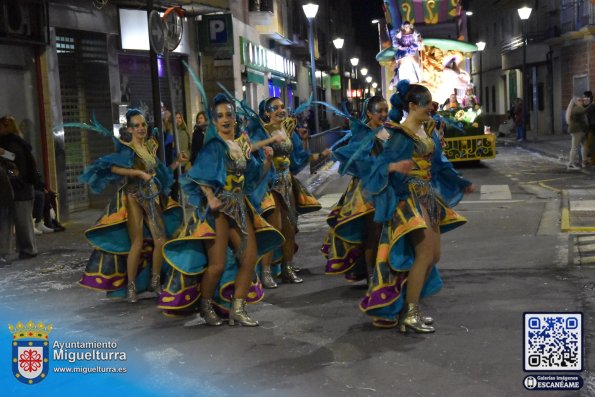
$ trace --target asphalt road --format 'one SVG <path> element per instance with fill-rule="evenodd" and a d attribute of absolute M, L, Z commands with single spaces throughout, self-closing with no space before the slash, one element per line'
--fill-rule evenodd
<path fill-rule="evenodd" d="M 114 396 L 135 396 L 127 387 L 140 382 L 159 396 L 383 396 L 530 396 L 523 384 L 523 312 L 582 312 L 584 325 L 584 388 L 579 392 L 547 392 L 548 396 L 595 395 L 595 376 L 591 373 L 595 268 L 579 264 L 581 240 L 590 234 L 562 232 L 563 191 L 594 189 L 592 175 L 567 172 L 561 163 L 517 148 L 500 148 L 497 159 L 478 164 L 459 166 L 460 171 L 478 186 L 456 209 L 469 220 L 468 224 L 442 236 L 442 258 L 439 265 L 445 285 L 440 293 L 424 301 L 424 308 L 437 321 L 435 335 L 399 334 L 396 329 L 376 330 L 357 306 L 366 289 L 363 285 L 346 283 L 342 277 L 324 276 L 324 261 L 318 250 L 326 231 L 325 216 L 349 181 L 325 170 L 323 178 L 311 180 L 325 209 L 302 219 L 297 261 L 302 268 L 303 285 L 285 285 L 267 292 L 264 302 L 247 308 L 262 325 L 256 328 L 207 327 L 198 318 L 169 318 L 160 314 L 150 293 L 136 305 L 106 299 L 103 294 L 76 286 L 89 250 L 80 233 L 98 214 L 97 210 L 75 214 L 66 232 L 40 236 L 41 255 L 33 260 L 15 262 L 0 269 L 0 315 L 4 323 L 39 321 L 54 323 L 53 340 L 114 340 L 128 355 L 128 372 L 110 378 Z M 69 381 L 88 389 L 97 375 L 51 374 L 38 387 Z M 0 375 L 0 385 L 13 396 L 45 395 L 4 376 L 6 371 L 12 376 L 7 364 Z"/>

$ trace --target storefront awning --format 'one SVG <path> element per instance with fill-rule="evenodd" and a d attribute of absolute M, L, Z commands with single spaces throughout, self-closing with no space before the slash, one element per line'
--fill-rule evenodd
<path fill-rule="evenodd" d="M 273 75 L 272 75 L 269 81 L 273 86 L 280 87 L 285 87 L 287 84 L 284 78 Z"/>
<path fill-rule="evenodd" d="M 246 74 L 246 81 L 249 83 L 260 84 L 264 85 L 264 76 L 262 72 L 251 70 L 253 69 L 247 69 Z"/>

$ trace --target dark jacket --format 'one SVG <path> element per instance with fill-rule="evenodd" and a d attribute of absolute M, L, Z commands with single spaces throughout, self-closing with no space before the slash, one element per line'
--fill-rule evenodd
<path fill-rule="evenodd" d="M 195 162 L 198 152 L 202 149 L 204 141 L 204 132 L 206 127 L 198 126 L 200 125 L 195 125 L 192 137 L 191 147 L 190 162 L 192 165 Z"/>
<path fill-rule="evenodd" d="M 9 170 L 13 164 L 11 164 L 7 161 L 1 158 L 0 159 L 0 207 L 11 207 L 14 199 L 14 195 L 11 183 L 10 184 Z"/>
<path fill-rule="evenodd" d="M 35 160 L 31 151 L 31 145 L 17 135 L 13 134 L 8 134 L 0 137 L 0 147 L 15 154 L 15 158 L 14 163 L 18 170 L 18 175 L 10 180 L 13 188 L 15 201 L 26 201 L 34 199 L 34 186 L 39 183 Z"/>
<path fill-rule="evenodd" d="M 587 117 L 589 125 L 589 130 L 591 130 L 592 131 L 595 127 L 595 103 L 591 102 L 588 106 L 585 107 L 585 113 Z"/>

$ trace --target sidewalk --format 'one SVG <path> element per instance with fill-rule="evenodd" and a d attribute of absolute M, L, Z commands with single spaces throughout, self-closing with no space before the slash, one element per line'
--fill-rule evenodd
<path fill-rule="evenodd" d="M 541 134 L 537 136 L 531 134 L 525 142 L 517 142 L 514 136 L 497 138 L 497 146 L 503 145 L 506 146 L 515 146 L 523 148 L 530 151 L 538 153 L 547 157 L 554 158 L 566 164 L 568 163 L 571 144 L 571 138 L 569 134 L 564 133 L 562 134 Z"/>

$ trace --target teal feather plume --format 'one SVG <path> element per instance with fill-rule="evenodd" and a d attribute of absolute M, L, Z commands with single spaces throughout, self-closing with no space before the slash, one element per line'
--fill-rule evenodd
<path fill-rule="evenodd" d="M 68 122 L 54 127 L 53 130 L 55 132 L 65 128 L 79 128 L 89 130 L 100 134 L 106 137 L 112 137 L 114 136 L 113 132 L 104 127 L 96 118 L 94 111 L 91 118 L 90 124 L 78 122 Z"/>
<path fill-rule="evenodd" d="M 311 107 L 313 103 L 313 95 L 311 95 L 308 99 L 308 100 L 299 105 L 296 109 L 291 112 L 294 115 L 298 115 L 302 113 Z"/>
<path fill-rule="evenodd" d="M 224 85 L 217 81 L 217 84 L 229 98 L 235 102 L 240 107 L 235 111 L 239 114 L 250 119 L 258 119 L 259 117 L 258 113 L 253 110 L 244 100 L 240 100 L 235 97 Z"/>
<path fill-rule="evenodd" d="M 205 91 L 203 86 L 200 80 L 194 71 L 185 60 L 181 61 L 188 71 L 192 79 L 192 80 L 199 91 L 201 95 L 205 108 L 208 106 L 208 98 Z"/>
<path fill-rule="evenodd" d="M 353 120 L 352 116 L 351 116 L 340 110 L 336 107 L 326 102 L 322 101 L 312 101 L 313 104 L 316 104 L 321 105 L 327 108 L 332 112 L 339 116 L 339 117 L 343 117 L 349 119 L 349 120 Z"/>

